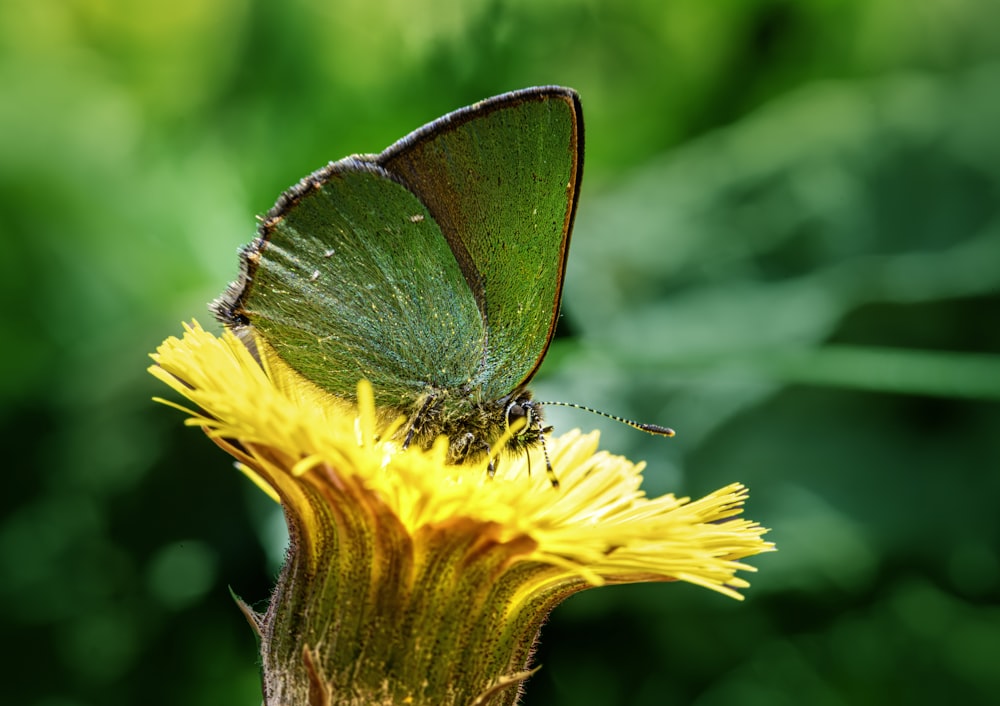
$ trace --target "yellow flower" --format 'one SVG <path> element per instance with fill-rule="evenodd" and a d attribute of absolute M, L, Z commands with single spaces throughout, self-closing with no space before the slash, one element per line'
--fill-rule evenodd
<path fill-rule="evenodd" d="M 181 339 L 171 337 L 159 347 L 149 371 L 195 405 L 194 411 L 175 404 L 239 462 L 243 471 L 284 508 L 292 542 L 287 561 L 266 614 L 244 609 L 260 635 L 266 705 L 279 704 L 515 704 L 541 624 L 554 606 L 575 592 L 606 583 L 685 580 L 737 598 L 748 584 L 735 573 L 754 569 L 739 560 L 772 549 L 759 525 L 739 517 L 748 491 L 736 483 L 695 501 L 670 495 L 648 499 L 640 488 L 642 465 L 597 450 L 597 434 L 572 431 L 546 442 L 561 487 L 551 487 L 541 458 L 506 457 L 490 479 L 484 464 L 447 465 L 445 442 L 429 450 L 400 448 L 375 409 L 367 382 L 360 383 L 356 408 L 310 385 L 262 347 L 263 368 L 232 333 L 216 337 L 193 324 Z"/>

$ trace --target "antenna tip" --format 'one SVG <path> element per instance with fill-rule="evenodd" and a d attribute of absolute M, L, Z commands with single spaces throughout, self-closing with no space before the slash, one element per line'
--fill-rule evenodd
<path fill-rule="evenodd" d="M 674 430 L 670 428 L 653 424 L 640 424 L 639 429 L 655 435 L 659 435 L 667 437 L 673 437 L 675 434 Z"/>

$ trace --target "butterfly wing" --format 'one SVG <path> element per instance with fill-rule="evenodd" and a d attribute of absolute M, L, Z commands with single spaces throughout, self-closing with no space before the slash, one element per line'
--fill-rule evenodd
<path fill-rule="evenodd" d="M 576 92 L 562 87 L 541 87 L 505 94 L 447 115 L 399 141 L 373 160 L 387 169 L 421 199 L 441 229 L 476 300 L 486 324 L 486 348 L 475 382 L 486 399 L 499 399 L 532 378 L 554 334 L 559 308 L 563 275 L 582 171 L 583 140 L 581 107 Z"/>
<path fill-rule="evenodd" d="M 372 381 L 379 405 L 407 408 L 428 385 L 448 389 L 467 385 L 480 369 L 486 334 L 483 318 L 448 243 L 425 206 L 410 190 L 376 164 L 349 157 L 312 174 L 284 195 L 264 220 L 257 239 L 242 252 L 244 274 L 213 307 L 220 318 L 238 330 L 252 325 L 290 366 L 321 387 L 340 396 L 353 397 L 359 378 Z"/>

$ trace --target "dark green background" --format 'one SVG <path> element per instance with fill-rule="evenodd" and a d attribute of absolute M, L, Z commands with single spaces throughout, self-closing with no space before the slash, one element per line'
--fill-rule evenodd
<path fill-rule="evenodd" d="M 559 608 L 545 629 L 525 705 L 989 703 L 1000 690 L 1000 354 L 1000 5 L 990 0 L 858 0 L 410 2 L 11 0 L 0 5 L 0 155 L 3 466 L 0 571 L 4 703 L 67 706 L 258 704 L 254 637 L 228 595 L 227 585 L 258 606 L 266 597 L 282 551 L 280 516 L 206 439 L 148 398 L 165 391 L 144 372 L 149 351 L 193 316 L 209 324 L 205 306 L 236 273 L 236 250 L 281 190 L 331 158 L 379 150 L 424 122 L 488 95 L 533 84 L 561 83 L 581 91 L 587 119 L 587 164 L 557 341 L 536 383 L 539 394 L 677 427 L 676 440 L 656 439 L 579 412 L 549 411 L 559 429 L 601 427 L 607 447 L 647 461 L 649 491 L 699 495 L 737 479 L 753 489 L 747 515 L 770 527 L 781 552 L 752 560 L 761 570 L 742 604 L 685 584 L 620 587 L 581 594 Z"/>

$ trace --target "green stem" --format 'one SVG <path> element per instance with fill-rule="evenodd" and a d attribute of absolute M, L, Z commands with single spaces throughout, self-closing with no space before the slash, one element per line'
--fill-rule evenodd
<path fill-rule="evenodd" d="M 351 479 L 340 479 L 331 469 L 313 469 L 302 484 L 311 513 L 298 513 L 293 505 L 285 504 L 292 546 L 266 614 L 255 619 L 260 632 L 266 706 L 347 706 L 403 704 L 411 706 L 509 706 L 516 703 L 536 636 L 549 611 L 560 600 L 583 586 L 578 581 L 548 582 L 555 568 L 526 560 L 536 545 L 526 536 L 500 541 L 498 526 L 462 520 L 422 528 L 412 536 L 378 498 Z M 530 590 L 531 584 L 547 587 L 541 593 Z"/>

